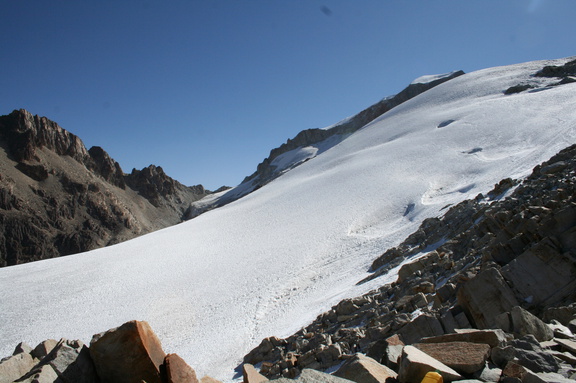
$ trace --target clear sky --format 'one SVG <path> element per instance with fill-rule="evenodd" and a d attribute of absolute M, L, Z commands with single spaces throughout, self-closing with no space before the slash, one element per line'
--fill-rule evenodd
<path fill-rule="evenodd" d="M 468 72 L 488 67 L 576 55 L 574 32 L 575 0 L 420 0 L 292 0 L 138 0 L 58 0 L 0 0 L 0 115 L 22 108 L 53 120 L 82 139 L 87 147 L 101 146 L 128 172 L 153 164 L 163 167 L 167 174 L 187 185 L 201 184 L 212 190 L 222 185 L 234 186 L 253 171 L 271 150 L 304 129 L 325 127 L 356 113 L 384 97 L 399 92 L 416 77 L 461 69 Z"/>

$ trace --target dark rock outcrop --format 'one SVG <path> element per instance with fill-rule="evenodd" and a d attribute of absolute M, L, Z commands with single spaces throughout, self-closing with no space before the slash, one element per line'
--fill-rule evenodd
<path fill-rule="evenodd" d="M 82 252 L 122 241 L 155 230 L 181 222 L 184 214 L 191 203 L 210 193 L 201 186 L 187 187 L 167 176 L 160 167 L 150 166 L 140 171 L 134 170 L 130 175 L 124 174 L 119 164 L 115 161 L 101 147 L 93 147 L 86 151 L 81 139 L 44 117 L 33 116 L 25 110 L 18 110 L 6 116 L 0 116 L 0 267 Z"/>

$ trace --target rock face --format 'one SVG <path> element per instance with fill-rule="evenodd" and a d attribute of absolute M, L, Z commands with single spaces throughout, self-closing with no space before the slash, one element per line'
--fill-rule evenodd
<path fill-rule="evenodd" d="M 93 147 L 87 150 L 81 139 L 44 117 L 33 116 L 25 110 L 17 110 L 6 116 L 0 116 L 0 267 L 76 253 L 120 242 L 148 232 L 181 222 L 185 211 L 191 203 L 210 193 L 201 186 L 187 187 L 167 176 L 161 168 L 152 165 L 140 171 L 134 169 L 131 174 L 124 174 L 119 164 L 115 161 L 100 147 Z"/>

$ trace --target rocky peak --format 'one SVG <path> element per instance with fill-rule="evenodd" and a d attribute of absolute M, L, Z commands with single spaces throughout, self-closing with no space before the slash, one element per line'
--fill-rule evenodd
<path fill-rule="evenodd" d="M 44 117 L 35 116 L 23 109 L 15 110 L 9 115 L 0 117 L 0 138 L 2 138 L 7 142 L 10 153 L 17 162 L 36 160 L 36 149 L 44 147 L 53 151 L 60 155 L 67 155 L 75 159 L 80 162 L 84 162 L 88 155 L 88 153 L 80 138 L 62 128 L 56 123 Z"/>
<path fill-rule="evenodd" d="M 125 190 L 126 185 L 124 178 L 124 174 L 118 162 L 114 161 L 105 150 L 98 146 L 92 146 L 88 152 L 91 160 L 87 165 L 88 168 L 94 171 L 101 176 L 107 181 Z"/>

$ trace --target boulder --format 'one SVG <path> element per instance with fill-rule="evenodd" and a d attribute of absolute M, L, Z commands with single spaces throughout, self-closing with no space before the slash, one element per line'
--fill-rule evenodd
<path fill-rule="evenodd" d="M 496 268 L 489 268 L 466 282 L 459 290 L 457 296 L 458 302 L 465 310 L 469 319 L 471 319 L 478 328 L 483 329 L 494 328 L 496 324 L 496 316 L 508 312 L 514 307 L 519 305 L 512 291 L 500 273 Z"/>
<path fill-rule="evenodd" d="M 146 321 L 130 321 L 119 327 L 94 336 L 90 344 L 90 354 L 95 364 L 98 375 L 102 381 L 134 383 L 140 383 L 143 379 L 148 383 L 162 383 L 160 370 L 166 355 L 162 349 L 160 341 Z"/>
<path fill-rule="evenodd" d="M 397 373 L 373 359 L 362 354 L 357 353 L 346 361 L 334 374 L 336 376 L 351 380 L 357 383 L 385 383 L 388 378 L 397 378 Z"/>
<path fill-rule="evenodd" d="M 385 340 L 386 344 L 385 354 L 383 358 L 385 365 L 395 370 L 399 369 L 398 368 L 398 362 L 402 354 L 402 351 L 405 345 L 400 338 L 399 335 L 395 334 Z"/>
<path fill-rule="evenodd" d="M 575 355 L 576 355 L 576 342 L 571 340 L 565 339 L 557 339 L 557 337 L 554 341 L 561 346 L 561 348 Z"/>
<path fill-rule="evenodd" d="M 36 368 L 24 377 L 16 381 L 19 383 L 52 383 L 56 382 L 61 383 L 58 379 L 58 374 L 54 370 L 51 365 L 47 364 L 48 365 L 43 365 Z"/>
<path fill-rule="evenodd" d="M 554 335 L 552 330 L 543 322 L 535 316 L 522 308 L 518 306 L 514 306 L 510 312 L 512 324 L 513 332 L 521 337 L 529 334 L 533 335 L 539 341 L 546 341 L 552 339 Z"/>
<path fill-rule="evenodd" d="M 259 383 L 267 381 L 268 379 L 257 371 L 254 366 L 248 363 L 244 363 L 242 367 L 243 373 L 243 382 L 246 383 Z"/>
<path fill-rule="evenodd" d="M 40 360 L 47 356 L 54 348 L 58 343 L 59 342 L 53 339 L 49 339 L 44 341 L 37 345 L 31 353 L 32 356 L 37 359 Z"/>
<path fill-rule="evenodd" d="M 33 350 L 31 347 L 31 346 L 24 342 L 21 342 L 16 346 L 14 351 L 13 354 L 14 355 L 21 353 L 26 353 L 30 354 Z"/>
<path fill-rule="evenodd" d="M 71 341 L 62 339 L 46 357 L 40 362 L 43 364 L 49 364 L 58 375 L 63 382 L 78 383 L 95 383 L 99 381 L 95 368 L 88 349 L 81 341 Z"/>
<path fill-rule="evenodd" d="M 488 362 L 487 362 L 482 370 L 478 371 L 474 376 L 480 380 L 484 382 L 497 382 L 501 378 L 502 370 Z"/>
<path fill-rule="evenodd" d="M 528 335 L 520 339 L 509 342 L 510 346 L 513 347 L 517 363 L 536 373 L 541 372 L 557 372 L 560 367 L 557 360 L 549 353 L 544 351 L 540 346 L 539 342 L 532 335 Z"/>
<path fill-rule="evenodd" d="M 36 363 L 30 354 L 26 353 L 19 353 L 5 359 L 0 362 L 0 383 L 11 383 L 16 380 L 22 377 L 32 369 Z"/>
<path fill-rule="evenodd" d="M 426 337 L 436 336 L 444 334 L 444 330 L 439 320 L 435 316 L 427 314 L 422 314 L 401 328 L 398 332 L 406 344 L 410 344 L 415 343 Z"/>
<path fill-rule="evenodd" d="M 448 382 L 461 379 L 462 377 L 459 373 L 413 346 L 406 346 L 403 351 L 400 364 L 398 379 L 401 383 L 420 382 L 428 371 L 438 371 L 442 376 L 444 381 Z"/>
<path fill-rule="evenodd" d="M 576 264 L 572 258 L 563 255 L 557 243 L 550 238 L 547 237 L 502 268 L 502 275 L 513 285 L 517 295 L 523 299 L 530 297 L 532 304 L 544 307 L 553 306 L 571 294 L 576 287 L 576 280 L 573 276 L 576 272 Z"/>
<path fill-rule="evenodd" d="M 175 354 L 168 354 L 165 358 L 164 364 L 166 375 L 166 383 L 199 383 L 195 372 L 179 355 Z"/>
<path fill-rule="evenodd" d="M 426 343 L 416 344 L 415 347 L 462 374 L 472 374 L 483 369 L 490 353 L 490 347 L 486 344 L 463 342 L 451 342 L 449 343 Z"/>
<path fill-rule="evenodd" d="M 439 336 L 423 338 L 420 343 L 436 343 L 459 342 L 464 342 L 486 344 L 493 347 L 504 345 L 507 341 L 506 335 L 501 329 L 487 330 L 465 329 L 458 329 L 457 333 L 441 335 Z"/>

